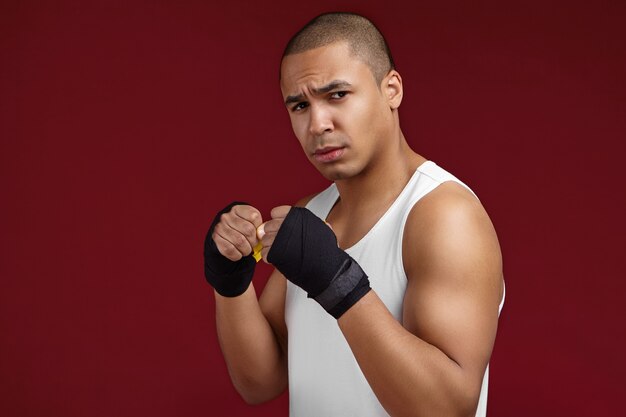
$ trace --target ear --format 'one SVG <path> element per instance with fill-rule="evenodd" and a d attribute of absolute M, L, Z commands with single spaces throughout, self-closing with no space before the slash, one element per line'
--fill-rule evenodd
<path fill-rule="evenodd" d="M 403 91 L 402 80 L 400 75 L 396 70 L 391 70 L 384 78 L 381 83 L 381 90 L 387 100 L 389 105 L 392 110 L 398 109 L 401 103 L 403 95 Z"/>

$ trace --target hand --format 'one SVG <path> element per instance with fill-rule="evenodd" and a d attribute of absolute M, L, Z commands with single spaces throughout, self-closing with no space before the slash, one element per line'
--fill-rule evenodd
<path fill-rule="evenodd" d="M 204 266 L 206 279 L 215 289 L 219 294 L 228 297 L 234 297 L 243 294 L 249 286 L 253 276 L 256 262 L 252 256 L 252 249 L 258 241 L 256 234 L 256 227 L 262 223 L 261 213 L 256 209 L 244 203 L 234 202 L 219 212 L 214 219 L 205 239 L 204 252 Z"/>
<path fill-rule="evenodd" d="M 267 257 L 279 229 L 292 206 L 285 205 L 283 206 L 279 206 L 273 209 L 270 214 L 272 219 L 260 225 L 257 229 L 257 235 L 262 244 L 261 254 L 264 261 L 269 264 Z M 331 230 L 333 229 L 329 223 L 324 222 Z"/>
<path fill-rule="evenodd" d="M 220 254 L 232 261 L 237 261 L 246 256 L 250 255 L 258 242 L 257 229 L 262 223 L 262 217 L 260 212 L 255 207 L 241 203 L 235 205 L 231 205 L 232 208 L 227 212 L 222 211 L 218 221 L 213 230 L 212 237 Z"/>
<path fill-rule="evenodd" d="M 306 208 L 296 207 L 289 208 L 284 206 L 273 210 L 272 220 L 266 223 L 264 228 L 265 234 L 262 240 L 265 251 L 268 245 L 270 250 L 263 257 L 274 265 L 287 279 L 307 292 L 309 298 L 313 298 L 328 312 L 337 319 L 370 290 L 368 277 L 355 260 L 337 246 L 337 239 L 330 227 Z"/>
<path fill-rule="evenodd" d="M 257 229 L 257 237 L 261 240 L 262 246 L 261 254 L 264 261 L 269 264 L 267 257 L 279 229 L 292 206 L 285 205 L 274 208 L 271 212 L 271 220 L 268 221 L 260 225 Z"/>

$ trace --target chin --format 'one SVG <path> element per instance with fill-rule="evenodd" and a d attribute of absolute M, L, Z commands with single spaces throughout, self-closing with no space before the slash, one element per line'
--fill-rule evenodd
<path fill-rule="evenodd" d="M 320 166 L 316 165 L 316 169 L 327 179 L 331 181 L 336 181 L 348 179 L 353 177 L 359 173 L 358 170 L 352 169 L 348 167 L 344 166 L 339 166 L 339 164 L 333 165 Z"/>

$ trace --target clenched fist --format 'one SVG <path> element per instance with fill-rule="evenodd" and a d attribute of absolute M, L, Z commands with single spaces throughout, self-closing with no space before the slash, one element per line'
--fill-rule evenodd
<path fill-rule="evenodd" d="M 333 317 L 338 318 L 371 290 L 369 279 L 358 263 L 337 245 L 337 239 L 331 228 L 322 220 L 306 208 L 282 206 L 272 210 L 272 219 L 264 224 L 259 231 L 262 236 L 263 249 L 262 254 L 265 260 L 275 266 L 287 279 L 307 292 L 308 296 L 316 301 Z"/>
<path fill-rule="evenodd" d="M 263 259 L 266 263 L 268 262 L 267 257 L 276 236 L 284 220 L 291 208 L 291 206 L 284 205 L 286 206 L 280 206 L 273 209 L 270 214 L 272 219 L 262 224 L 257 230 L 258 237 L 262 243 L 262 247 L 261 254 Z"/>
<path fill-rule="evenodd" d="M 258 243 L 256 228 L 262 224 L 262 216 L 257 209 L 245 203 L 233 202 L 217 214 L 205 238 L 204 251 L 204 266 L 206 279 L 221 296 L 234 297 L 244 293 L 252 280 L 256 262 L 252 256 L 253 247 Z"/>

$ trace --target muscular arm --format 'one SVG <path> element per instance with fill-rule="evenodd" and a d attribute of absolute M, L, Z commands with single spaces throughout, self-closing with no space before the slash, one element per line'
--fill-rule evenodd
<path fill-rule="evenodd" d="M 490 221 L 478 201 L 466 191 L 455 184 L 443 184 L 415 205 L 405 228 L 403 246 L 404 267 L 409 280 L 404 302 L 403 325 L 396 321 L 373 291 L 364 297 L 341 317 L 338 322 L 364 374 L 381 403 L 390 414 L 396 416 L 473 416 L 478 402 L 483 374 L 488 363 L 496 333 L 499 303 L 502 289 L 501 258 L 498 242 Z"/>

